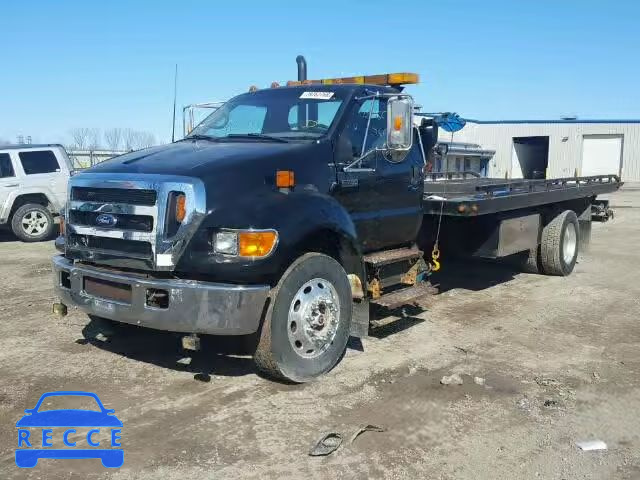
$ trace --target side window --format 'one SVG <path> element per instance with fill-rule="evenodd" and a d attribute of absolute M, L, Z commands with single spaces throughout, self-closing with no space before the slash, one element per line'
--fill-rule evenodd
<path fill-rule="evenodd" d="M 354 110 L 341 135 L 341 142 L 343 149 L 350 148 L 354 159 L 374 149 L 383 147 L 386 141 L 387 111 L 387 99 L 370 99 L 363 102 L 357 110 Z M 366 144 L 363 151 L 363 145 L 365 137 L 366 132 Z M 367 132 L 367 124 L 369 124 L 369 128 Z M 376 155 L 371 155 L 372 159 Z"/>
<path fill-rule="evenodd" d="M 0 153 L 0 178 L 14 177 L 15 174 L 9 153 Z"/>
<path fill-rule="evenodd" d="M 60 171 L 60 167 L 54 153 L 49 150 L 44 150 L 42 151 L 36 151 L 20 152 L 19 157 L 24 171 L 26 175 L 50 173 Z"/>

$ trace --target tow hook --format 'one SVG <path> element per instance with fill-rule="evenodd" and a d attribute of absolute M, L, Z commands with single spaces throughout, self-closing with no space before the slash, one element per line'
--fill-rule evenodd
<path fill-rule="evenodd" d="M 195 334 L 189 334 L 191 335 L 186 335 L 182 337 L 181 341 L 183 350 L 199 351 L 201 347 L 199 335 Z"/>
<path fill-rule="evenodd" d="M 52 312 L 57 315 L 61 317 L 63 317 L 67 315 L 68 311 L 67 307 L 65 304 L 61 303 L 57 302 L 59 303 L 53 303 L 52 308 Z"/>

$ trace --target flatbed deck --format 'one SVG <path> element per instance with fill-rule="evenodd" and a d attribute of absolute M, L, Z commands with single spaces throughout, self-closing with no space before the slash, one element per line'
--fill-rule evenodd
<path fill-rule="evenodd" d="M 426 178 L 423 202 L 424 213 L 438 215 L 442 209 L 443 215 L 464 217 L 469 216 L 484 215 L 590 197 L 617 191 L 623 184 L 617 175 L 598 175 L 600 176 L 577 177 L 537 180 L 482 178 L 478 177 L 457 179 L 438 179 L 434 176 Z"/>

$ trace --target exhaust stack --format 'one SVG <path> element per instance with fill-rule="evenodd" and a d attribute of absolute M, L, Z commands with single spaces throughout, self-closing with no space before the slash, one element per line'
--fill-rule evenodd
<path fill-rule="evenodd" d="M 301 55 L 296 56 L 296 60 L 298 68 L 298 81 L 302 82 L 303 81 L 307 80 L 307 65 L 305 57 Z"/>

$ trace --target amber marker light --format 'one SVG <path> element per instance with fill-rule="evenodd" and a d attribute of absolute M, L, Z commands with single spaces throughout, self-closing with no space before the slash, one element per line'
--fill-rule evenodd
<path fill-rule="evenodd" d="M 278 170 L 276 173 L 276 186 L 279 188 L 292 188 L 295 184 L 295 179 L 293 171 L 288 171 Z"/>
<path fill-rule="evenodd" d="M 177 194 L 175 202 L 175 218 L 177 222 L 182 223 L 186 216 L 186 198 L 184 194 Z"/>
<path fill-rule="evenodd" d="M 277 233 L 273 230 L 266 230 L 264 231 L 249 231 L 239 232 L 238 237 L 238 254 L 243 257 L 263 257 L 267 256 L 272 252 L 276 245 L 278 237 Z"/>

